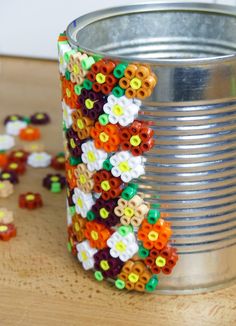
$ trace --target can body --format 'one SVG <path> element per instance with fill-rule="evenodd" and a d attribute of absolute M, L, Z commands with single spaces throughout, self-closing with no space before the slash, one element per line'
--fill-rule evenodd
<path fill-rule="evenodd" d="M 67 37 L 70 48 L 65 45 L 65 53 L 78 48 L 89 57 L 93 57 L 98 63 L 102 55 L 116 64 L 122 62 L 127 64 L 148 67 L 151 76 L 155 76 L 155 82 L 151 92 L 144 96 L 140 95 L 141 103 L 136 120 L 149 126 L 154 133 L 154 143 L 143 155 L 145 159 L 145 172 L 133 180 L 142 196 L 143 200 L 153 207 L 158 206 L 166 221 L 171 223 L 173 232 L 171 243 L 178 249 L 179 261 L 170 277 L 161 277 L 159 289 L 168 292 L 186 293 L 203 291 L 223 286 L 235 280 L 236 274 L 235 252 L 236 244 L 236 114 L 236 59 L 235 55 L 236 45 L 236 14 L 222 6 L 208 6 L 196 7 L 192 4 L 158 4 L 130 6 L 88 15 L 74 21 L 67 29 Z M 72 215 L 68 208 L 68 220 L 71 225 Z M 103 99 L 95 98 L 95 102 L 100 100 L 104 108 Z M 65 120 L 70 121 L 70 110 Z M 81 89 L 78 85 L 77 90 L 80 97 Z M 73 80 L 74 84 L 82 84 L 77 80 Z M 61 68 L 62 75 L 67 73 Z"/>

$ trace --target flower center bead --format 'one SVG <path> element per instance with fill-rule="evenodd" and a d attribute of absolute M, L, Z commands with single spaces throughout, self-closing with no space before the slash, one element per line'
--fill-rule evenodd
<path fill-rule="evenodd" d="M 97 239 L 98 241 L 98 233 L 97 232 L 93 230 L 92 232 L 91 230 L 91 235 L 92 239 L 96 241 Z"/>
<path fill-rule="evenodd" d="M 21 152 L 17 152 L 16 154 L 15 152 L 15 157 L 19 158 L 23 156 L 23 153 Z"/>
<path fill-rule="evenodd" d="M 124 110 L 123 109 L 120 105 L 116 104 L 115 104 L 112 109 L 112 113 L 116 115 L 116 116 L 120 116 L 124 114 Z"/>
<path fill-rule="evenodd" d="M 78 233 L 80 231 L 80 227 L 79 223 L 76 222 L 74 226 L 75 229 Z"/>
<path fill-rule="evenodd" d="M 85 101 L 85 105 L 87 109 L 92 109 L 94 106 L 94 101 L 90 100 L 91 99 L 86 99 Z"/>
<path fill-rule="evenodd" d="M 130 273 L 128 277 L 129 281 L 133 283 L 135 283 L 139 280 L 139 276 L 138 275 L 134 273 Z"/>
<path fill-rule="evenodd" d="M 105 180 L 101 182 L 101 186 L 102 190 L 107 191 L 111 190 L 109 189 L 111 188 L 108 180 Z"/>
<path fill-rule="evenodd" d="M 11 163 L 10 165 L 11 169 L 16 169 L 18 167 L 17 163 Z"/>
<path fill-rule="evenodd" d="M 44 115 L 42 114 L 38 114 L 37 113 L 36 118 L 40 120 L 44 118 Z"/>
<path fill-rule="evenodd" d="M 94 162 L 96 161 L 96 157 L 94 153 L 92 151 L 88 151 L 87 155 L 89 162 L 93 163 Z"/>
<path fill-rule="evenodd" d="M 5 225 L 1 225 L 0 228 L 0 232 L 4 232 L 8 230 L 8 227 Z"/>
<path fill-rule="evenodd" d="M 106 79 L 105 75 L 101 74 L 103 73 L 98 73 L 96 76 L 96 81 L 100 84 L 101 84 L 105 83 Z"/>
<path fill-rule="evenodd" d="M 56 176 L 52 176 L 54 177 L 51 177 L 51 181 L 54 182 L 60 181 L 58 180 L 60 179 Z"/>
<path fill-rule="evenodd" d="M 156 241 L 157 240 L 159 235 L 158 234 L 156 231 L 150 231 L 148 235 L 148 239 L 151 241 Z"/>
<path fill-rule="evenodd" d="M 8 173 L 3 173 L 2 176 L 3 179 L 7 179 L 10 178 L 10 174 Z"/>
<path fill-rule="evenodd" d="M 81 208 L 83 207 L 83 203 L 81 198 L 78 198 L 77 201 L 78 206 Z"/>
<path fill-rule="evenodd" d="M 158 267 L 162 267 L 165 266 L 166 262 L 166 259 L 160 256 L 158 256 L 155 262 Z"/>
<path fill-rule="evenodd" d="M 82 130 L 84 128 L 84 124 L 82 120 L 83 119 L 79 119 L 78 118 L 77 123 L 78 128 Z"/>
<path fill-rule="evenodd" d="M 126 249 L 126 245 L 121 241 L 120 241 L 116 243 L 115 246 L 116 250 L 120 252 L 125 252 Z"/>
<path fill-rule="evenodd" d="M 76 145 L 74 141 L 75 140 L 71 138 L 70 141 L 70 145 L 73 149 L 77 146 Z"/>
<path fill-rule="evenodd" d="M 105 271 L 109 270 L 110 267 L 107 261 L 105 260 L 101 260 L 100 265 L 101 268 Z"/>
<path fill-rule="evenodd" d="M 103 142 L 107 142 L 109 139 L 109 137 L 105 132 L 101 132 L 99 136 L 99 139 Z"/>
<path fill-rule="evenodd" d="M 85 261 L 83 262 L 87 261 L 88 258 L 86 252 L 84 251 L 81 252 L 82 261 Z"/>
<path fill-rule="evenodd" d="M 124 161 L 120 163 L 119 166 L 119 170 L 122 172 L 126 172 L 130 171 L 130 167 L 129 166 L 128 161 Z"/>
<path fill-rule="evenodd" d="M 142 85 L 142 84 L 141 80 L 135 77 L 136 78 L 134 78 L 130 81 L 130 85 L 132 88 L 132 89 L 136 90 L 140 88 Z"/>
<path fill-rule="evenodd" d="M 131 145 L 135 147 L 139 145 L 140 145 L 141 141 L 141 137 L 140 139 L 139 135 L 135 135 L 131 137 L 130 140 Z"/>
<path fill-rule="evenodd" d="M 82 185 L 86 183 L 87 179 L 86 179 L 85 175 L 81 174 L 79 177 L 80 182 Z"/>
<path fill-rule="evenodd" d="M 66 94 L 69 99 L 71 96 L 71 92 L 69 88 L 66 88 Z"/>
<path fill-rule="evenodd" d="M 5 213 L 2 211 L 0 211 L 0 219 L 4 217 Z"/>
<path fill-rule="evenodd" d="M 77 74 L 79 73 L 79 69 L 78 65 L 74 64 L 73 69 L 74 74 L 78 75 Z"/>
<path fill-rule="evenodd" d="M 0 183 L 0 189 L 4 189 L 4 184 L 2 183 Z"/>
<path fill-rule="evenodd" d="M 33 201 L 35 198 L 35 196 L 30 194 L 31 195 L 27 195 L 26 198 L 27 201 Z"/>
<path fill-rule="evenodd" d="M 99 211 L 101 217 L 104 219 L 108 218 L 109 214 L 109 213 L 105 208 L 101 208 Z"/>
<path fill-rule="evenodd" d="M 134 210 L 132 208 L 128 207 L 127 206 L 124 210 L 124 215 L 129 218 L 131 218 L 134 214 Z"/>

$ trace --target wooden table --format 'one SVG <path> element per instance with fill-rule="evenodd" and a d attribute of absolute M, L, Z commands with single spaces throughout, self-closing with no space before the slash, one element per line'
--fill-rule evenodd
<path fill-rule="evenodd" d="M 24 326 L 51 325 L 64 326 L 83 325 L 112 325 L 141 325 L 176 326 L 191 325 L 197 326 L 208 325 L 236 325 L 236 286 L 213 293 L 190 296 L 162 296 L 155 294 L 139 294 L 116 290 L 112 285 L 105 282 L 98 284 L 90 273 L 84 272 L 74 257 L 68 254 L 66 247 L 65 193 L 53 194 L 41 187 L 42 179 L 51 169 L 29 169 L 26 174 L 20 178 L 21 182 L 16 187 L 15 193 L 7 199 L 0 199 L 0 206 L 12 209 L 15 214 L 15 221 L 18 231 L 18 236 L 9 242 L 0 244 L 0 326 L 13 325 Z M 1 122 L 8 113 L 18 113 L 29 115 L 39 110 L 48 112 L 52 119 L 52 124 L 42 128 L 43 135 L 42 140 L 45 144 L 48 152 L 55 154 L 62 149 L 61 124 L 61 114 L 57 66 L 55 62 L 20 59 L 0 58 L 0 114 Z M 19 194 L 28 191 L 38 191 L 42 194 L 44 201 L 44 208 L 32 212 L 18 208 L 17 199 Z M 1 133 L 5 132 L 1 124 Z"/>

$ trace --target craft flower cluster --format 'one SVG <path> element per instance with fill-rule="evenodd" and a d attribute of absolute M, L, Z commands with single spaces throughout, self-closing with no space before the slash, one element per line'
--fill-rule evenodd
<path fill-rule="evenodd" d="M 147 159 L 146 155 L 154 145 L 154 131 L 151 126 L 151 122 L 139 120 L 143 100 L 151 95 L 157 84 L 157 77 L 152 71 L 150 65 L 135 63 L 119 62 L 86 53 L 69 45 L 65 34 L 61 34 L 58 41 L 59 67 L 62 89 L 62 103 L 67 191 L 68 250 L 78 258 L 85 270 L 93 270 L 95 278 L 100 281 L 106 278 L 113 279 L 118 289 L 124 289 L 150 292 L 155 290 L 158 284 L 157 273 L 170 274 L 178 260 L 178 256 L 175 248 L 171 247 L 170 238 L 172 233 L 170 224 L 164 219 L 165 215 L 148 203 L 143 194 L 138 191 L 138 179 L 145 175 L 145 163 Z M 43 152 L 28 157 L 28 163 L 35 166 L 47 165 L 50 160 Z M 1 139 L 6 147 L 11 145 L 9 139 Z M 50 176 L 50 182 L 54 180 L 56 176 Z"/>

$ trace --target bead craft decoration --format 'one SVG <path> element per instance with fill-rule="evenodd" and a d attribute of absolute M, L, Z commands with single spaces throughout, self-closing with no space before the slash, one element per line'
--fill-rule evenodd
<path fill-rule="evenodd" d="M 177 262 L 178 256 L 175 248 L 171 246 L 171 238 L 172 232 L 170 223 L 165 219 L 166 215 L 162 212 L 159 203 L 152 205 L 148 202 L 138 188 L 137 179 L 145 175 L 146 153 L 150 151 L 154 145 L 154 132 L 150 121 L 144 121 L 138 120 L 143 100 L 150 96 L 157 85 L 158 79 L 148 64 L 115 61 L 86 53 L 79 48 L 71 47 L 65 34 L 61 34 L 58 40 L 59 68 L 62 87 L 62 102 L 67 192 L 68 249 L 79 261 L 85 270 L 93 270 L 95 279 L 100 282 L 104 279 L 112 280 L 117 288 L 122 289 L 151 292 L 155 290 L 158 284 L 157 274 L 170 274 Z"/>

